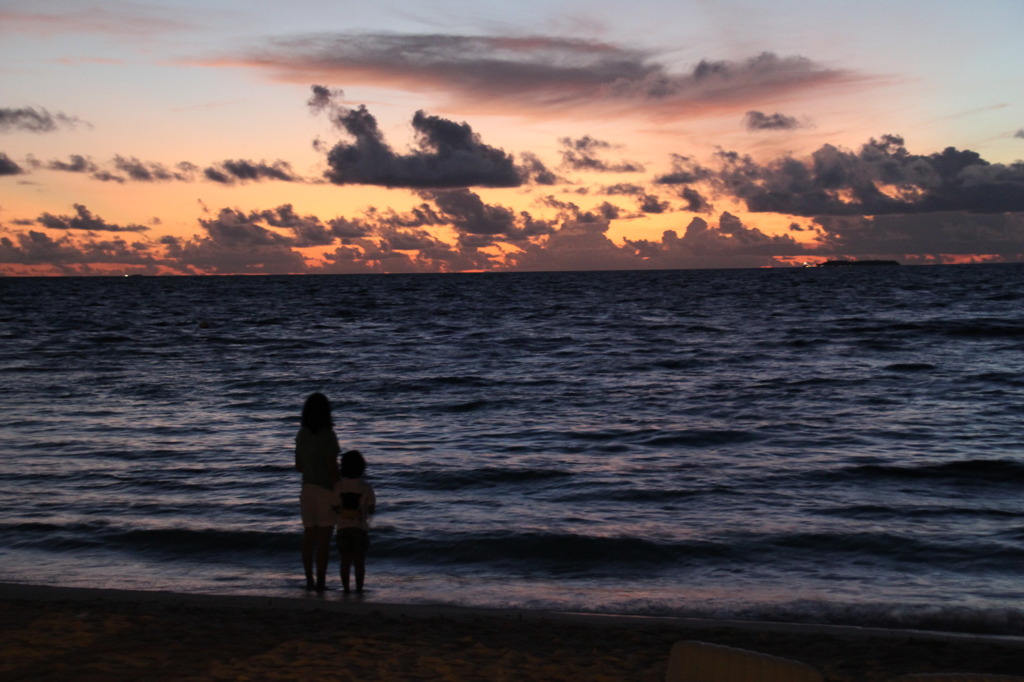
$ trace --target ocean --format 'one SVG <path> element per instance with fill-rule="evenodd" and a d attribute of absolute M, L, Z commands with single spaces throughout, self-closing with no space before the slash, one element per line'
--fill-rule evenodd
<path fill-rule="evenodd" d="M 751 619 L 1024 634 L 1024 265 L 967 265 L 688 271 L 240 277 L 0 278 L 0 581 L 53 585 L 343 600 L 333 555 L 327 595 L 305 597 L 293 445 L 303 399 L 316 390 L 331 398 L 339 441 L 364 453 L 377 497 L 364 601 L 551 609 L 601 613 Z"/>

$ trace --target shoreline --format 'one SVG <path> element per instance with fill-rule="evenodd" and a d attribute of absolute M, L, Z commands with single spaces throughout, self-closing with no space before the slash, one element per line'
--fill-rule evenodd
<path fill-rule="evenodd" d="M 791 623 L 716 620 L 414 604 L 377 603 L 367 598 L 322 598 L 296 591 L 296 597 L 193 594 L 0 583 L 0 652 L 0 678 L 125 679 L 141 676 L 157 679 L 222 679 L 272 677 L 284 679 L 421 680 L 530 679 L 663 681 L 670 647 L 677 640 L 708 641 L 802 661 L 820 670 L 829 682 L 882 682 L 900 674 L 922 672 L 1017 674 L 1024 672 L 1024 637 Z"/>

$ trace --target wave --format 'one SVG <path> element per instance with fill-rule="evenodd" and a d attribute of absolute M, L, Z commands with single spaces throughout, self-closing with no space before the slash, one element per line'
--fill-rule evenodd
<path fill-rule="evenodd" d="M 954 482 L 980 482 L 1010 484 L 1024 483 L 1024 463 L 1006 459 L 972 459 L 952 462 L 912 465 L 878 464 L 870 464 L 854 466 L 843 470 L 844 474 L 854 478 L 863 478 L 871 480 L 944 480 Z"/>
<path fill-rule="evenodd" d="M 970 564 L 974 570 L 1016 571 L 1024 557 L 1024 549 L 1015 542 L 973 542 L 917 538 L 894 533 L 874 532 L 846 533 L 810 532 L 726 536 L 716 539 L 658 540 L 620 535 L 603 536 L 541 531 L 411 534 L 384 525 L 373 532 L 374 557 L 427 566 L 449 565 L 533 569 L 551 573 L 599 576 L 619 572 L 643 575 L 684 567 L 698 567 L 758 565 L 767 560 L 781 566 L 792 564 L 828 566 L 852 561 L 936 568 Z M 276 555 L 296 552 L 301 534 L 285 523 L 280 530 L 228 530 L 212 527 L 183 528 L 177 527 L 132 528 L 119 523 L 97 521 L 64 525 L 53 522 L 26 522 L 0 525 L 0 537 L 9 548 L 44 548 L 56 551 L 92 549 L 124 551 L 169 559 L 194 559 L 204 557 L 221 561 L 228 555 Z"/>
<path fill-rule="evenodd" d="M 726 429 L 722 430 L 702 429 L 697 429 L 673 432 L 661 432 L 639 441 L 644 446 L 661 447 L 681 445 L 698 448 L 750 442 L 760 439 L 758 435 L 750 431 Z"/>
<path fill-rule="evenodd" d="M 920 372 L 929 371 L 937 369 L 936 364 L 920 362 L 918 363 L 896 363 L 889 365 L 884 368 L 886 371 L 897 372 Z"/>
<path fill-rule="evenodd" d="M 272 554 L 297 551 L 302 533 L 290 532 L 224 530 L 213 528 L 130 528 L 101 521 L 65 525 L 49 522 L 32 522 L 0 525 L 0 535 L 4 540 L 4 545 L 13 548 L 34 548 L 62 551 L 92 550 L 123 551 L 168 559 L 207 557 L 220 560 L 226 554 Z"/>
<path fill-rule="evenodd" d="M 508 568 L 514 566 L 557 573 L 591 574 L 628 567 L 647 571 L 674 565 L 681 560 L 703 557 L 725 557 L 729 549 L 715 542 L 696 541 L 672 544 L 630 537 L 593 537 L 565 533 L 521 532 L 504 533 L 453 534 L 428 538 L 398 537 L 385 536 L 374 540 L 375 553 L 388 558 L 446 565 L 486 565 Z"/>
<path fill-rule="evenodd" d="M 1013 542 L 977 542 L 927 540 L 894 533 L 873 532 L 851 533 L 787 533 L 728 537 L 704 540 L 662 541 L 626 536 L 595 536 L 566 533 L 520 532 L 516 533 L 483 533 L 441 534 L 426 538 L 384 533 L 375 539 L 375 554 L 397 560 L 466 566 L 483 564 L 507 569 L 514 566 L 557 573 L 570 572 L 583 575 L 603 575 L 627 572 L 644 576 L 680 568 L 728 566 L 731 572 L 742 566 L 761 566 L 765 561 L 777 566 L 798 564 L 826 569 L 853 561 L 863 565 L 880 565 L 952 570 L 957 566 L 971 565 L 972 569 L 1015 573 L 1024 557 L 1024 548 Z"/>
<path fill-rule="evenodd" d="M 998 608 L 979 608 L 944 605 L 940 606 L 886 602 L 862 603 L 844 603 L 840 601 L 796 600 L 788 603 L 741 605 L 723 608 L 686 608 L 677 610 L 673 615 L 714 619 L 731 619 L 755 621 L 850 626 L 869 628 L 904 629 L 950 633 L 1024 636 L 1024 610 L 1012 607 Z"/>
<path fill-rule="evenodd" d="M 834 329 L 834 335 L 841 337 L 850 334 L 871 338 L 914 335 L 925 336 L 943 336 L 957 338 L 1009 338 L 1013 339 L 1024 337 L 1024 324 L 1002 318 L 985 318 L 915 321 L 907 321 L 880 323 L 864 319 L 842 321 L 842 326 Z"/>
<path fill-rule="evenodd" d="M 843 518 L 867 520 L 882 520 L 905 519 L 965 518 L 1016 519 L 1020 518 L 1020 512 L 998 509 L 975 508 L 960 506 L 921 506 L 851 505 L 834 507 L 821 510 L 824 514 Z"/>
<path fill-rule="evenodd" d="M 571 472 L 555 469 L 511 469 L 496 467 L 484 467 L 454 470 L 429 470 L 399 475 L 394 478 L 395 482 L 406 487 L 438 491 L 461 490 L 468 488 L 486 488 L 506 485 L 535 484 L 540 482 L 565 480 L 574 477 Z"/>

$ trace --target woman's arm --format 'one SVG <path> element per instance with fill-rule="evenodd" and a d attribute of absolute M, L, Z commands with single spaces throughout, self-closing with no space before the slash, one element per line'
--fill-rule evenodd
<path fill-rule="evenodd" d="M 375 491 L 371 485 L 367 484 L 366 489 L 366 506 L 365 510 L 367 515 L 372 515 L 375 513 L 376 503 L 376 498 Z"/>

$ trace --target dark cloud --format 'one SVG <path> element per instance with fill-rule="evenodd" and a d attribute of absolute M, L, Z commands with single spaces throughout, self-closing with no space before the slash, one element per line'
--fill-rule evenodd
<path fill-rule="evenodd" d="M 485 145 L 467 124 L 454 122 L 418 111 L 411 122 L 420 148 L 404 155 L 395 153 L 385 142 L 375 119 L 363 105 L 355 109 L 340 109 L 335 117 L 335 123 L 354 138 L 354 142 L 337 144 L 328 152 L 327 161 L 330 168 L 324 175 L 334 184 L 361 184 L 411 188 L 502 187 L 517 187 L 523 182 L 513 157 L 501 150 Z"/>
<path fill-rule="evenodd" d="M 758 111 L 748 111 L 744 117 L 744 124 L 747 130 L 754 131 L 777 130 L 792 130 L 804 127 L 796 118 L 778 113 L 768 115 Z"/>
<path fill-rule="evenodd" d="M 344 93 L 341 89 L 320 85 L 311 86 L 312 93 L 307 103 L 314 113 L 318 113 L 325 110 L 330 110 L 337 106 L 339 100 L 344 98 Z"/>
<path fill-rule="evenodd" d="M 74 204 L 76 214 L 72 216 L 56 216 L 49 213 L 43 213 L 36 221 L 41 225 L 50 229 L 78 230 L 104 232 L 143 232 L 150 229 L 144 226 L 133 224 L 123 226 L 106 223 L 102 218 L 93 215 L 84 205 Z"/>
<path fill-rule="evenodd" d="M 6 153 L 0 152 L 0 176 L 9 175 L 16 175 L 24 172 L 22 168 L 17 163 L 10 159 Z"/>
<path fill-rule="evenodd" d="M 675 230 L 665 231 L 660 242 L 626 240 L 626 244 L 648 267 L 671 268 L 763 267 L 777 264 L 776 256 L 806 255 L 809 249 L 788 236 L 770 236 L 758 229 L 745 226 L 739 218 L 728 213 L 722 213 L 717 228 L 701 218 L 693 218 L 680 238 Z"/>
<path fill-rule="evenodd" d="M 211 220 L 199 220 L 200 224 L 211 238 L 219 244 L 229 247 L 251 247 L 293 245 L 294 239 L 287 236 L 281 235 L 258 224 L 259 214 L 246 215 L 236 210 L 226 208 L 221 210 L 216 218 Z"/>
<path fill-rule="evenodd" d="M 423 203 L 404 213 L 400 213 L 393 210 L 384 211 L 374 208 L 367 211 L 367 219 L 371 220 L 380 225 L 399 228 L 424 227 L 446 224 L 446 219 L 428 203 Z M 431 197 L 431 192 L 423 191 L 420 195 L 427 198 Z"/>
<path fill-rule="evenodd" d="M 1008 165 L 988 163 L 975 152 L 948 147 L 941 152 L 925 156 L 908 153 L 901 137 L 888 135 L 878 140 L 872 139 L 857 153 L 830 145 L 821 146 L 807 161 L 786 157 L 763 165 L 733 152 L 720 152 L 722 167 L 715 179 L 721 190 L 744 201 L 750 211 L 806 216 L 907 214 L 952 211 L 987 213 L 1024 211 L 1024 161 Z"/>
<path fill-rule="evenodd" d="M 366 238 L 372 234 L 372 227 L 359 220 L 355 220 L 343 217 L 339 217 L 329 221 L 329 223 L 332 235 L 340 239 L 343 243 L 350 243 L 352 240 Z"/>
<path fill-rule="evenodd" d="M 215 219 L 198 221 L 206 234 L 187 240 L 172 237 L 163 239 L 168 257 L 175 263 L 176 267 L 187 271 L 229 274 L 234 273 L 300 273 L 308 270 L 304 258 L 293 247 L 302 244 L 293 237 L 279 234 L 259 224 L 260 213 L 247 215 L 237 210 L 222 209 Z"/>
<path fill-rule="evenodd" d="M 516 212 L 506 207 L 486 204 L 477 194 L 466 189 L 423 192 L 436 205 L 441 218 L 457 231 L 460 245 L 478 248 L 492 244 L 497 241 L 519 243 L 551 232 L 552 228 L 548 222 L 534 219 L 528 212 Z"/>
<path fill-rule="evenodd" d="M 56 265 L 67 262 L 81 262 L 82 252 L 67 239 L 55 240 L 45 233 L 32 230 L 15 235 L 16 243 L 7 237 L 0 238 L 0 262 L 27 265 L 51 264 Z"/>
<path fill-rule="evenodd" d="M 129 180 L 142 182 L 191 181 L 197 168 L 188 162 L 179 164 L 176 170 L 172 170 L 161 164 L 152 162 L 145 162 L 133 157 L 123 157 L 119 155 L 114 158 L 113 164 L 116 170 L 125 174 Z M 97 179 L 113 179 L 120 176 L 110 176 Z"/>
<path fill-rule="evenodd" d="M 395 230 L 382 233 L 377 241 L 365 240 L 353 245 L 340 246 L 335 252 L 326 255 L 327 263 L 317 271 L 328 273 L 398 273 L 451 272 L 486 269 L 494 265 L 490 258 L 479 251 L 455 250 L 450 246 L 425 234 Z M 418 249 L 405 250 L 404 247 L 418 247 Z"/>
<path fill-rule="evenodd" d="M 46 266 L 62 274 L 73 275 L 96 274 L 106 274 L 110 271 L 95 267 L 107 264 L 114 264 L 120 266 L 138 266 L 143 270 L 156 274 L 158 262 L 151 250 L 151 246 L 140 242 L 129 243 L 118 237 L 100 240 L 75 241 L 68 235 L 55 239 L 43 232 L 29 231 L 15 235 L 15 240 L 6 237 L 0 238 L 0 263 L 14 264 L 26 266 Z"/>
<path fill-rule="evenodd" d="M 1018 138 L 1024 139 L 1024 129 L 1020 129 L 1015 133 L 1015 137 Z"/>
<path fill-rule="evenodd" d="M 586 135 L 575 140 L 567 137 L 561 137 L 563 166 L 578 171 L 589 171 L 630 173 L 643 172 L 644 168 L 641 164 L 625 161 L 611 162 L 600 159 L 598 155 L 603 152 L 615 148 L 609 143 Z"/>
<path fill-rule="evenodd" d="M 73 127 L 83 123 L 80 119 L 60 113 L 53 113 L 41 108 L 25 107 L 23 108 L 0 108 L 0 133 L 19 131 L 38 133 L 54 132 L 62 127 Z"/>
<path fill-rule="evenodd" d="M 655 184 L 680 185 L 687 185 L 711 179 L 716 176 L 716 171 L 703 166 L 692 158 L 672 153 L 672 172 L 655 177 Z"/>
<path fill-rule="evenodd" d="M 925 257 L 940 262 L 943 255 L 992 255 L 1009 262 L 1024 260 L 1024 213 L 1002 214 L 939 213 L 933 214 L 862 216 L 823 216 L 815 219 L 821 250 L 831 255 L 861 258 L 883 257 L 910 260 Z"/>
<path fill-rule="evenodd" d="M 82 155 L 72 154 L 67 162 L 56 160 L 51 161 L 46 165 L 47 169 L 67 172 L 84 173 L 96 173 L 98 169 L 97 165 L 88 157 Z"/>
<path fill-rule="evenodd" d="M 709 201 L 698 191 L 690 187 L 683 187 L 680 192 L 680 197 L 686 201 L 685 211 L 701 213 L 709 213 L 713 208 Z"/>
<path fill-rule="evenodd" d="M 295 182 L 300 180 L 293 171 L 289 163 L 281 160 L 270 163 L 264 161 L 256 162 L 245 160 L 227 160 L 204 169 L 203 174 L 208 180 L 223 184 L 233 184 L 237 182 L 242 182 L 266 180 L 275 180 L 289 182 Z"/>
<path fill-rule="evenodd" d="M 315 216 L 310 215 L 304 216 L 298 215 L 291 204 L 286 204 L 273 209 L 250 213 L 249 221 L 254 223 L 260 221 L 266 222 L 270 226 L 288 230 L 294 235 L 292 244 L 297 247 L 322 246 L 333 244 L 336 237 L 332 230 Z"/>
<path fill-rule="evenodd" d="M 658 185 L 681 186 L 677 188 L 677 193 L 686 203 L 684 210 L 691 212 L 708 213 L 712 211 L 712 205 L 701 192 L 691 186 L 715 180 L 719 177 L 716 171 L 702 165 L 689 157 L 672 154 L 672 172 L 655 177 L 654 183 Z"/>
<path fill-rule="evenodd" d="M 526 179 L 538 185 L 551 186 L 565 181 L 553 172 L 549 170 L 539 157 L 531 152 L 524 152 L 520 154 L 520 162 L 519 166 L 522 174 Z"/>
<path fill-rule="evenodd" d="M 278 160 L 274 162 L 239 160 L 227 160 L 207 167 L 201 173 L 198 166 L 190 162 L 180 162 L 171 167 L 156 162 L 144 161 L 137 158 L 118 155 L 103 168 L 87 157 L 80 155 L 71 155 L 68 161 L 53 160 L 46 164 L 46 169 L 68 172 L 87 173 L 98 181 L 122 183 L 129 182 L 192 182 L 198 176 L 217 183 L 230 185 L 240 182 L 275 180 L 292 182 L 301 181 L 287 162 Z"/>
<path fill-rule="evenodd" d="M 448 93 L 460 109 L 492 112 L 588 110 L 601 115 L 624 110 L 660 116 L 717 108 L 733 109 L 796 91 L 865 79 L 819 65 L 803 57 L 781 57 L 767 52 L 741 61 L 702 61 L 688 69 L 677 69 L 656 53 L 601 42 L 542 36 L 499 36 L 360 34 L 301 35 L 262 46 L 231 62 L 271 71 L 277 77 L 300 83 L 326 77 L 338 82 L 390 87 L 433 94 Z"/>
<path fill-rule="evenodd" d="M 662 201 L 658 196 L 644 193 L 640 198 L 639 205 L 640 211 L 647 214 L 661 214 L 668 210 L 670 206 L 669 202 Z"/>
<path fill-rule="evenodd" d="M 147 272 L 204 273 L 445 272 L 468 270 L 546 270 L 763 267 L 812 258 L 893 258 L 908 263 L 939 263 L 970 259 L 1004 261 L 1024 261 L 1024 213 L 996 214 L 952 213 L 863 216 L 819 216 L 803 225 L 791 224 L 789 233 L 813 233 L 816 243 L 803 245 L 790 236 L 772 236 L 726 212 L 716 221 L 695 217 L 682 229 L 667 229 L 659 240 L 626 240 L 619 245 L 608 237 L 612 220 L 636 217 L 607 202 L 586 209 L 554 197 L 546 197 L 540 205 L 558 215 L 548 220 L 485 201 L 470 189 L 420 191 L 425 202 L 406 212 L 369 209 L 360 217 L 340 217 L 327 221 L 297 212 L 290 203 L 266 210 L 221 209 L 211 218 L 198 221 L 202 233 L 189 239 L 166 236 L 154 241 L 125 242 L 121 237 L 97 238 L 98 233 L 127 230 L 106 223 L 78 205 L 75 216 L 42 216 L 37 223 L 66 231 L 58 238 L 31 230 L 0 239 L 0 263 L 36 268 L 46 266 L 67 274 L 103 273 L 103 264 L 132 264 Z M 443 240 L 431 227 L 455 231 L 456 244 Z M 320 247 L 307 258 L 299 249 Z"/>
<path fill-rule="evenodd" d="M 605 270 L 632 269 L 643 265 L 631 252 L 617 245 L 606 235 L 611 221 L 600 211 L 581 211 L 574 206 L 567 205 L 561 224 L 542 241 L 532 242 L 522 245 L 522 251 L 508 255 L 507 269 L 532 271 L 583 270 Z"/>
<path fill-rule="evenodd" d="M 443 216 L 449 219 L 458 232 L 465 235 L 484 236 L 491 238 L 498 237 L 510 237 L 517 232 L 515 212 L 507 207 L 487 205 L 477 194 L 465 189 L 438 192 L 432 192 L 428 195 Z"/>
<path fill-rule="evenodd" d="M 640 196 L 645 192 L 642 186 L 630 183 L 618 183 L 602 188 L 601 193 L 611 196 Z"/>

